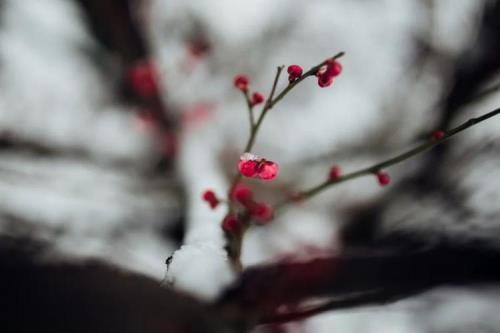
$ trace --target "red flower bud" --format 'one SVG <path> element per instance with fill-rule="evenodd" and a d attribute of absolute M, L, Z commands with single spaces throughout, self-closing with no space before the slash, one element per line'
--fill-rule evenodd
<path fill-rule="evenodd" d="M 445 135 L 445 132 L 441 130 L 437 130 L 432 133 L 432 139 L 437 141 L 438 140 L 442 139 Z"/>
<path fill-rule="evenodd" d="M 376 174 L 377 179 L 379 183 L 381 186 L 385 186 L 389 184 L 390 182 L 390 177 L 386 172 L 382 171 L 378 171 Z"/>
<path fill-rule="evenodd" d="M 269 221 L 272 217 L 273 215 L 273 211 L 270 205 L 269 205 L 265 203 L 254 203 L 249 209 L 249 210 L 251 217 L 260 222 L 265 222 Z"/>
<path fill-rule="evenodd" d="M 303 70 L 301 66 L 294 64 L 295 65 L 290 65 L 287 69 L 287 71 L 289 75 L 289 82 L 293 82 L 293 81 L 301 76 L 303 72 Z"/>
<path fill-rule="evenodd" d="M 254 92 L 252 96 L 251 103 L 252 106 L 254 106 L 263 102 L 264 101 L 264 97 L 261 93 L 257 92 Z"/>
<path fill-rule="evenodd" d="M 156 69 L 152 63 L 147 61 L 143 61 L 137 63 L 130 68 L 128 72 L 128 82 L 131 87 L 139 96 L 147 98 L 153 96 L 158 93 L 157 76 Z"/>
<path fill-rule="evenodd" d="M 265 180 L 271 180 L 277 177 L 279 171 L 279 167 L 277 163 L 259 157 L 250 153 L 245 153 L 240 157 L 240 161 L 238 165 L 238 169 L 243 176 L 255 178 L 259 178 Z"/>
<path fill-rule="evenodd" d="M 342 70 L 342 66 L 339 62 L 334 59 L 330 59 L 326 61 L 325 65 L 321 66 L 318 70 L 316 74 L 318 78 L 318 85 L 321 87 L 326 87 L 330 86 L 333 82 L 334 77 L 338 76 Z"/>
<path fill-rule="evenodd" d="M 325 87 L 329 87 L 333 82 L 333 76 L 329 76 L 324 74 L 318 77 L 318 85 L 323 88 Z"/>
<path fill-rule="evenodd" d="M 242 183 L 238 183 L 233 189 L 232 194 L 231 196 L 233 200 L 245 205 L 250 202 L 251 202 L 253 196 L 253 192 L 252 191 L 249 187 Z"/>
<path fill-rule="evenodd" d="M 327 71 L 326 71 L 329 75 L 334 77 L 340 75 L 340 74 L 342 71 L 342 66 L 337 60 L 333 59 L 329 59 L 327 62 Z"/>
<path fill-rule="evenodd" d="M 257 161 L 253 160 L 240 160 L 239 165 L 238 163 L 238 168 L 241 174 L 246 177 L 253 177 L 257 175 Z"/>
<path fill-rule="evenodd" d="M 278 174 L 279 170 L 279 167 L 277 163 L 271 161 L 263 160 L 258 164 L 257 168 L 258 172 L 258 176 L 260 179 L 267 180 L 271 180 L 275 178 Z"/>
<path fill-rule="evenodd" d="M 240 74 L 236 76 L 235 77 L 233 82 L 235 87 L 241 91 L 246 92 L 248 89 L 249 80 L 248 79 L 245 75 Z"/>
<path fill-rule="evenodd" d="M 202 196 L 203 200 L 207 202 L 212 209 L 216 208 L 220 202 L 219 201 L 215 193 L 211 190 L 206 190 L 203 194 Z"/>
<path fill-rule="evenodd" d="M 228 214 L 224 219 L 222 223 L 222 229 L 227 232 L 230 233 L 236 233 L 240 227 L 240 222 L 235 215 L 231 214 Z"/>
<path fill-rule="evenodd" d="M 318 78 L 319 77 L 326 73 L 328 68 L 328 66 L 326 65 L 322 65 L 317 71 L 315 74 Z"/>
<path fill-rule="evenodd" d="M 329 179 L 330 181 L 334 181 L 338 180 L 341 176 L 341 168 L 338 166 L 333 166 L 330 170 L 329 175 Z"/>

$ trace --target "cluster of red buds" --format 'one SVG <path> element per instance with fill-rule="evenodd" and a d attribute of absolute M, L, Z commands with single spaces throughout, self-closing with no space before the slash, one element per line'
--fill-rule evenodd
<path fill-rule="evenodd" d="M 254 200 L 253 191 L 246 185 L 242 183 L 237 183 L 231 191 L 231 201 L 242 206 L 244 210 L 243 215 L 247 214 L 254 221 L 259 224 L 264 224 L 272 218 L 273 214 L 273 210 L 269 204 L 262 202 L 258 202 Z M 241 223 L 236 214 L 230 213 L 224 218 L 222 226 L 225 231 L 231 233 L 237 232 L 241 226 Z"/>
<path fill-rule="evenodd" d="M 248 107 L 250 123 L 250 136 L 245 147 L 245 152 L 240 157 L 238 164 L 239 174 L 235 175 L 227 201 L 229 211 L 222 222 L 222 228 L 226 234 L 228 244 L 226 248 L 229 256 L 237 269 L 241 267 L 240 255 L 244 232 L 250 223 L 264 224 L 270 221 L 279 209 L 288 204 L 299 203 L 319 193 L 332 185 L 363 176 L 370 175 L 375 178 L 380 186 L 388 186 L 392 180 L 389 174 L 381 169 L 394 165 L 410 158 L 420 153 L 463 130 L 495 115 L 500 114 L 500 109 L 494 110 L 480 117 L 476 118 L 448 131 L 437 130 L 433 132 L 428 140 L 417 147 L 370 167 L 344 174 L 339 166 L 335 165 L 331 167 L 326 178 L 320 183 L 310 188 L 292 195 L 275 206 L 255 200 L 253 191 L 247 186 L 241 182 L 242 177 L 268 181 L 277 178 L 280 169 L 276 162 L 257 156 L 251 153 L 259 128 L 267 112 L 300 82 L 307 77 L 315 75 L 321 88 L 331 86 L 335 78 L 342 73 L 342 65 L 336 60 L 345 53 L 341 52 L 303 73 L 302 67 L 296 64 L 288 66 L 288 85 L 280 92 L 276 92 L 277 85 L 284 66 L 278 66 L 272 89 L 256 122 L 254 118 L 254 106 L 264 102 L 264 96 L 257 92 L 249 93 L 249 78 L 241 74 L 236 76 L 233 81 L 234 86 L 244 94 Z M 203 198 L 213 210 L 221 202 L 213 191 L 208 190 L 203 194 Z"/>
<path fill-rule="evenodd" d="M 250 187 L 242 183 L 237 183 L 231 191 L 231 201 L 240 205 L 244 208 L 243 214 L 246 214 L 259 224 L 263 224 L 269 221 L 273 215 L 273 209 L 269 204 L 262 202 L 257 202 L 254 198 L 253 192 Z M 236 214 L 231 213 L 226 216 L 222 225 L 223 229 L 227 232 L 235 232 L 242 226 Z M 202 196 L 203 200 L 207 202 L 210 208 L 214 209 L 219 205 L 221 201 L 212 190 L 206 190 Z"/>
<path fill-rule="evenodd" d="M 271 206 L 266 203 L 254 201 L 252 189 L 242 183 L 238 183 L 233 186 L 230 196 L 230 202 L 239 204 L 244 208 L 247 215 L 257 222 L 263 223 L 269 221 L 273 216 L 273 210 Z M 250 153 L 246 152 L 240 156 L 240 160 L 238 164 L 238 170 L 241 176 L 268 181 L 277 178 L 279 171 L 279 167 L 277 163 Z M 253 92 L 250 96 L 249 91 L 250 81 L 246 75 L 240 74 L 234 77 L 233 84 L 236 88 L 245 94 L 250 110 L 256 105 L 263 103 L 265 100 L 264 96 L 258 92 Z M 316 74 L 320 86 L 325 87 L 331 85 L 333 78 L 340 74 L 342 67 L 334 58 L 328 60 L 319 69 Z M 238 216 L 231 210 L 229 214 L 225 217 L 222 223 L 222 228 L 227 232 L 235 232 L 241 228 L 241 224 L 238 219 Z M 296 64 L 287 67 L 288 76 L 288 80 L 290 84 L 302 77 L 303 73 L 303 68 Z M 206 202 L 214 209 L 220 202 L 212 191 L 206 191 L 203 197 Z M 341 172 L 339 167 L 336 166 L 331 169 L 329 177 L 331 181 L 335 181 L 341 178 Z"/>
<path fill-rule="evenodd" d="M 249 187 L 242 183 L 237 183 L 231 192 L 231 200 L 240 204 L 248 211 L 249 215 L 257 221 L 262 223 L 270 220 L 273 214 L 273 210 L 269 204 L 261 202 L 256 202 L 253 197 L 253 191 Z"/>
<path fill-rule="evenodd" d="M 329 172 L 328 179 L 331 182 L 337 182 L 342 179 L 342 172 L 341 168 L 337 165 L 333 165 L 335 166 L 332 166 Z M 380 170 L 375 173 L 376 178 L 377 178 L 379 185 L 384 186 L 388 185 L 390 182 L 390 176 L 385 172 Z"/>
<path fill-rule="evenodd" d="M 214 209 L 219 205 L 220 201 L 213 190 L 207 190 L 203 193 L 202 198 L 202 199 L 208 203 L 210 207 L 210 208 Z"/>
<path fill-rule="evenodd" d="M 240 161 L 238 165 L 239 172 L 245 177 L 254 178 L 265 180 L 272 180 L 277 177 L 279 172 L 279 168 L 278 164 L 272 161 L 261 158 L 256 155 L 249 153 L 245 153 L 240 156 Z"/>
<path fill-rule="evenodd" d="M 271 206 L 265 203 L 259 203 L 254 200 L 252 190 L 247 186 L 241 183 L 237 183 L 232 189 L 229 200 L 240 205 L 244 208 L 247 215 L 257 222 L 266 222 L 273 217 L 273 210 Z M 241 176 L 263 180 L 274 180 L 278 175 L 279 171 L 279 167 L 277 163 L 250 153 L 246 152 L 240 156 L 240 160 L 238 164 L 238 170 Z M 342 71 L 342 65 L 333 57 L 322 63 L 314 73 L 318 80 L 319 87 L 329 87 L 333 82 L 334 78 L 338 76 Z M 249 81 L 246 75 L 240 74 L 234 77 L 233 83 L 236 88 L 245 94 L 250 108 L 264 101 L 264 96 L 256 91 L 249 98 Z M 236 232 L 241 226 L 237 216 L 231 208 L 231 212 L 227 215 L 222 224 L 223 229 L 227 232 Z M 303 68 L 296 64 L 291 64 L 287 69 L 289 83 L 291 84 L 303 76 Z M 336 165 L 330 168 L 328 176 L 328 182 L 337 182 L 342 180 L 343 175 L 340 167 Z M 378 182 L 382 187 L 390 183 L 390 176 L 381 169 L 373 173 L 376 177 Z M 204 197 L 211 207 L 215 208 L 220 202 L 213 193 L 207 192 Z M 438 139 L 442 138 L 444 133 L 441 135 L 435 131 L 433 138 Z"/>
<path fill-rule="evenodd" d="M 240 75 L 236 75 L 233 81 L 233 85 L 239 90 L 246 94 L 247 92 L 248 94 L 249 82 L 248 77 L 242 74 L 238 74 Z M 250 106 L 254 106 L 263 103 L 265 99 L 264 95 L 258 92 L 254 92 L 249 100 Z"/>
<path fill-rule="evenodd" d="M 326 61 L 325 65 L 321 66 L 316 73 L 318 80 L 318 84 L 321 88 L 330 86 L 333 82 L 334 78 L 339 75 L 342 71 L 342 65 L 335 59 L 330 59 Z"/>

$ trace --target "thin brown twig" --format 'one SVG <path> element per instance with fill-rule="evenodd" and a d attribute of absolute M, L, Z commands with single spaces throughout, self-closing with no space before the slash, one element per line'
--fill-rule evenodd
<path fill-rule="evenodd" d="M 442 138 L 429 140 L 409 150 L 389 159 L 373 165 L 344 175 L 336 179 L 328 179 L 317 185 L 300 192 L 292 197 L 286 199 L 273 207 L 276 216 L 279 211 L 287 205 L 299 200 L 301 201 L 309 199 L 327 189 L 333 186 L 346 181 L 367 175 L 375 174 L 382 169 L 402 162 L 428 150 L 452 137 L 462 131 L 500 113 L 500 108 L 478 117 L 470 119 L 464 123 L 456 127 L 445 132 Z M 253 147 L 259 130 L 267 113 L 295 87 L 307 77 L 315 75 L 321 67 L 325 65 L 330 59 L 337 59 L 345 54 L 341 52 L 313 67 L 294 81 L 291 82 L 275 97 L 277 85 L 284 66 L 279 66 L 277 70 L 269 96 L 256 122 L 253 113 L 253 107 L 247 90 L 244 94 L 248 107 L 250 126 L 250 134 L 244 152 L 250 152 Z M 227 241 L 227 249 L 230 260 L 237 271 L 241 270 L 242 265 L 240 259 L 241 249 L 244 233 L 248 229 L 250 221 L 248 214 L 244 214 L 244 216 L 240 216 L 241 227 L 238 232 L 232 233 L 226 233 Z M 231 194 L 235 187 L 243 176 L 237 172 L 230 185 L 228 193 L 229 212 L 231 215 L 234 211 L 234 206 L 231 200 Z"/>
<path fill-rule="evenodd" d="M 247 92 L 244 93 L 248 106 L 250 114 L 251 124 L 250 133 L 249 138 L 245 146 L 244 152 L 249 152 L 253 146 L 259 129 L 264 117 L 269 109 L 269 100 L 271 100 L 276 88 L 279 77 L 283 68 L 281 65 L 277 70 L 277 72 L 271 90 L 270 96 L 263 109 L 256 123 L 254 123 L 253 114 L 253 109 Z M 236 185 L 242 178 L 241 173 L 237 172 L 234 177 L 229 188 L 228 197 L 230 202 L 230 197 L 233 190 Z M 232 210 L 232 207 L 229 208 Z"/>
<path fill-rule="evenodd" d="M 302 201 L 308 199 L 333 186 L 346 181 L 368 175 L 372 175 L 385 168 L 398 164 L 430 149 L 437 145 L 442 143 L 462 131 L 499 114 L 500 112 L 500 108 L 496 109 L 476 118 L 472 118 L 460 125 L 445 132 L 443 137 L 440 139 L 432 139 L 421 144 L 407 151 L 386 160 L 365 168 L 346 174 L 338 179 L 332 180 L 328 179 L 321 183 L 306 190 L 302 191 L 280 203 L 275 206 L 275 213 L 287 205 L 298 200 Z"/>
<path fill-rule="evenodd" d="M 314 66 L 301 76 L 287 86 L 275 97 L 274 97 L 279 79 L 284 67 L 285 66 L 278 66 L 269 96 L 256 122 L 253 124 L 253 108 L 249 96 L 247 92 L 244 93 L 249 110 L 250 123 L 250 135 L 246 145 L 245 144 L 244 152 L 250 152 L 255 142 L 258 132 L 267 113 L 296 86 L 306 78 L 315 75 L 319 69 L 332 59 L 337 59 L 341 57 L 346 53 L 340 52 L 332 57 L 325 60 L 318 65 Z M 240 260 L 241 244 L 242 246 L 243 235 L 249 225 L 247 221 L 242 221 L 242 226 L 237 234 L 226 233 L 228 243 L 227 247 L 228 251 L 228 255 L 232 262 L 233 267 L 237 270 L 242 267 Z M 235 187 L 243 176 L 238 172 L 234 177 L 229 187 L 228 193 L 229 213 L 234 213 L 234 207 L 231 200 L 231 195 Z M 244 220 L 248 220 L 247 216 Z"/>
<path fill-rule="evenodd" d="M 267 101 L 257 121 L 253 127 L 248 141 L 245 147 L 244 152 L 249 152 L 252 148 L 255 142 L 256 137 L 265 116 L 274 103 L 273 104 L 273 99 L 276 89 L 279 78 L 283 69 L 283 66 L 278 66 L 277 70 L 273 84 Z"/>
<path fill-rule="evenodd" d="M 337 59 L 345 55 L 345 52 L 339 52 L 339 53 L 315 66 L 310 69 L 305 73 L 287 86 L 275 99 L 270 102 L 269 109 L 270 109 L 288 94 L 290 91 L 307 77 L 316 75 L 319 69 L 332 59 Z"/>
<path fill-rule="evenodd" d="M 255 123 L 253 110 L 253 106 L 249 95 L 248 90 L 246 90 L 242 92 L 245 98 L 247 106 L 249 117 L 250 134 L 253 130 L 253 128 Z"/>
<path fill-rule="evenodd" d="M 246 98 L 249 111 L 251 124 L 250 125 L 250 133 L 249 138 L 245 147 L 244 152 L 250 151 L 255 141 L 259 129 L 266 114 L 270 107 L 277 85 L 280 76 L 284 66 L 278 66 L 276 74 L 269 97 L 256 123 L 254 123 L 253 112 L 253 108 L 247 91 L 244 93 Z M 226 233 L 228 255 L 232 263 L 232 265 L 235 271 L 241 271 L 242 267 L 240 258 L 243 236 L 248 226 L 247 217 L 242 221 L 242 225 L 239 231 L 235 233 Z M 229 210 L 230 214 L 235 210 L 231 198 L 232 193 L 236 185 L 240 182 L 242 175 L 237 171 L 230 185 L 228 194 Z"/>

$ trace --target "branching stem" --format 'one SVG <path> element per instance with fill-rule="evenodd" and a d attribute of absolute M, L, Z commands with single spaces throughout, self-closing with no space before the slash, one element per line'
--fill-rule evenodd
<path fill-rule="evenodd" d="M 445 132 L 443 137 L 440 140 L 432 139 L 421 144 L 407 151 L 386 160 L 365 168 L 360 169 L 346 174 L 338 179 L 332 180 L 327 180 L 306 190 L 302 191 L 290 198 L 275 206 L 275 213 L 287 205 L 298 200 L 303 201 L 311 198 L 325 190 L 340 183 L 363 176 L 375 174 L 379 170 L 398 164 L 411 158 L 417 155 L 425 152 L 449 139 L 455 135 L 479 123 L 497 115 L 500 113 L 500 107 L 479 117 L 470 119 L 462 124 Z"/>

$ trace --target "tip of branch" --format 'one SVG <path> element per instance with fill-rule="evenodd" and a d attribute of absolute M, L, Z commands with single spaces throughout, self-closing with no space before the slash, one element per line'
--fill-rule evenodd
<path fill-rule="evenodd" d="M 346 52 L 342 51 L 338 53 L 331 58 L 336 59 L 337 59 L 345 55 L 345 53 Z"/>

